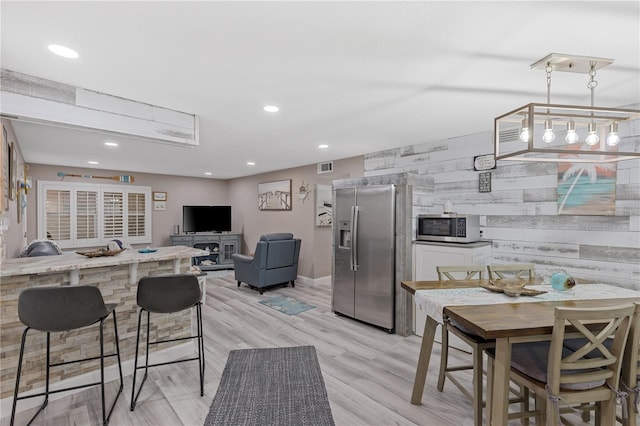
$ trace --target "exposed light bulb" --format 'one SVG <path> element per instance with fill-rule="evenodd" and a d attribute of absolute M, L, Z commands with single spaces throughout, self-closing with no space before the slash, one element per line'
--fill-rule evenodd
<path fill-rule="evenodd" d="M 609 128 L 609 134 L 606 140 L 606 144 L 609 146 L 615 146 L 619 144 L 620 140 L 620 138 L 617 133 L 618 131 L 618 124 L 616 123 L 612 123 Z"/>
<path fill-rule="evenodd" d="M 598 135 L 596 133 L 596 128 L 595 123 L 592 122 L 588 124 L 588 135 L 585 140 L 585 143 L 590 146 L 593 146 L 599 143 L 600 139 Z"/>
<path fill-rule="evenodd" d="M 573 144 L 577 142 L 578 142 L 579 138 L 578 134 L 576 132 L 575 122 L 571 121 L 570 120 L 567 124 L 567 132 L 565 138 L 565 142 L 569 144 Z"/>
<path fill-rule="evenodd" d="M 529 140 L 529 134 L 527 120 L 526 118 L 522 120 L 522 125 L 519 137 L 520 141 L 524 142 L 528 142 Z"/>
<path fill-rule="evenodd" d="M 611 133 L 607 138 L 606 140 L 606 144 L 610 146 L 617 146 L 620 141 L 620 140 L 619 136 L 615 133 Z"/>
<path fill-rule="evenodd" d="M 555 139 L 556 138 L 552 127 L 552 121 L 550 120 L 546 120 L 545 123 L 545 129 L 543 134 L 542 139 L 544 143 L 548 144 L 552 143 Z"/>

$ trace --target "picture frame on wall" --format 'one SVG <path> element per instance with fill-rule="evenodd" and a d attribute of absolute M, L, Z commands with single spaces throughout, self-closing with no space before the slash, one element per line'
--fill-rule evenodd
<path fill-rule="evenodd" d="M 1 182 L 0 189 L 0 208 L 4 211 L 9 211 L 9 197 L 10 175 L 10 167 L 9 148 L 7 131 L 4 125 L 2 127 L 2 137 L 0 153 L 0 159 L 2 170 L 0 177 Z"/>
<path fill-rule="evenodd" d="M 292 210 L 292 204 L 291 196 L 292 190 L 292 180 L 290 179 L 277 181 L 261 183 L 258 184 L 258 210 L 262 211 L 267 210 Z"/>
<path fill-rule="evenodd" d="M 157 211 L 165 211 L 166 209 L 166 201 L 154 201 L 154 210 Z"/>
<path fill-rule="evenodd" d="M 331 226 L 332 224 L 332 194 L 331 185 L 326 185 L 318 184 L 316 187 L 316 209 L 315 211 L 316 215 L 315 222 L 316 226 L 322 227 Z"/>
<path fill-rule="evenodd" d="M 167 192 L 153 192 L 153 201 L 167 201 Z"/>
<path fill-rule="evenodd" d="M 9 166 L 10 170 L 9 172 L 10 176 L 9 197 L 10 200 L 15 200 L 17 192 L 17 151 L 14 142 L 11 142 L 9 146 Z"/>

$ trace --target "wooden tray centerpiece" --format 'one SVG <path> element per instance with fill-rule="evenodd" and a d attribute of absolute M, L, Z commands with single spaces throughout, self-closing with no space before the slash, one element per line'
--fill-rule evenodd
<path fill-rule="evenodd" d="M 480 287 L 493 292 L 499 293 L 503 293 L 510 297 L 527 296 L 534 296 L 547 293 L 546 291 L 525 288 L 527 281 L 522 279 L 514 278 L 506 278 L 502 279 L 490 280 L 488 285 L 481 284 Z"/>
<path fill-rule="evenodd" d="M 90 258 L 97 257 L 110 256 L 114 256 L 120 253 L 126 249 L 110 250 L 106 249 L 108 248 L 101 248 L 96 250 L 84 252 L 78 251 L 76 251 L 76 253 Z"/>

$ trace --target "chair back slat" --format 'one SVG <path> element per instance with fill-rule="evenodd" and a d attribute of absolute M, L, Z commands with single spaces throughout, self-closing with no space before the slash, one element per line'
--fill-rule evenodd
<path fill-rule="evenodd" d="M 449 280 L 454 281 L 475 279 L 476 278 L 483 279 L 484 277 L 485 266 L 481 265 L 455 265 L 451 266 L 437 266 L 436 268 L 438 276 L 438 280 L 443 281 Z M 459 274 L 465 274 L 463 276 Z"/>
<path fill-rule="evenodd" d="M 591 388 L 602 384 L 606 381 L 613 389 L 617 389 L 618 385 L 624 350 L 631 324 L 631 319 L 635 309 L 634 305 L 629 304 L 617 307 L 577 309 L 556 307 L 554 325 L 549 353 L 549 365 L 547 373 L 547 380 L 551 394 L 556 395 L 567 385 L 584 384 L 585 388 Z M 566 328 L 581 335 L 586 343 L 576 351 L 569 351 L 563 350 Z M 604 344 L 609 336 L 613 336 L 613 340 L 609 348 Z M 594 328 L 594 322 L 599 325 Z"/>
<path fill-rule="evenodd" d="M 519 264 L 496 264 L 488 265 L 487 267 L 489 274 L 489 279 L 519 278 L 526 278 L 533 279 L 535 276 L 535 265 L 531 263 L 523 263 Z"/>

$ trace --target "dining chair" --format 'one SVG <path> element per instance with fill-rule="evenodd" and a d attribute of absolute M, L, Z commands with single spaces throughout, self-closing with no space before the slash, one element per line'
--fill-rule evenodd
<path fill-rule="evenodd" d="M 603 425 L 613 425 L 615 421 L 615 401 L 623 395 L 619 390 L 619 384 L 624 350 L 635 309 L 635 305 L 629 304 L 624 306 L 601 308 L 555 308 L 555 318 L 551 340 L 516 344 L 512 345 L 511 380 L 531 390 L 536 396 L 536 409 L 519 415 L 536 418 L 536 424 L 558 426 L 562 424 L 561 409 L 588 403 L 598 403 Z M 564 345 L 567 338 L 582 339 L 585 344 L 573 351 Z M 586 326 L 590 323 L 604 324 L 598 327 Z M 613 340 L 608 340 L 609 336 L 613 336 Z M 567 332 L 569 326 L 571 331 Z"/>
<path fill-rule="evenodd" d="M 442 326 L 440 367 L 437 387 L 438 391 L 443 392 L 446 377 L 472 402 L 474 415 L 474 424 L 477 426 L 482 424 L 483 395 L 483 353 L 485 349 L 495 347 L 495 340 L 485 340 L 468 332 L 445 317 Z M 485 265 L 466 265 L 464 266 L 436 266 L 438 281 L 451 281 L 468 280 L 477 278 L 484 279 Z M 463 365 L 448 366 L 449 340 L 449 331 L 471 347 L 472 363 Z M 472 383 L 474 388 L 470 394 L 467 386 L 463 384 L 451 373 L 465 370 L 473 370 Z"/>
<path fill-rule="evenodd" d="M 640 303 L 635 303 L 635 313 L 631 324 L 628 341 L 625 350 L 621 376 L 621 387 L 623 391 L 627 392 L 627 404 L 628 416 L 622 416 L 618 420 L 625 426 L 637 426 L 639 412 L 638 405 L 640 401 Z"/>
<path fill-rule="evenodd" d="M 520 264 L 492 264 L 487 266 L 489 274 L 489 279 L 494 280 L 494 279 L 517 278 L 526 278 L 533 279 L 535 276 L 535 265 L 531 263 L 522 263 Z"/>

